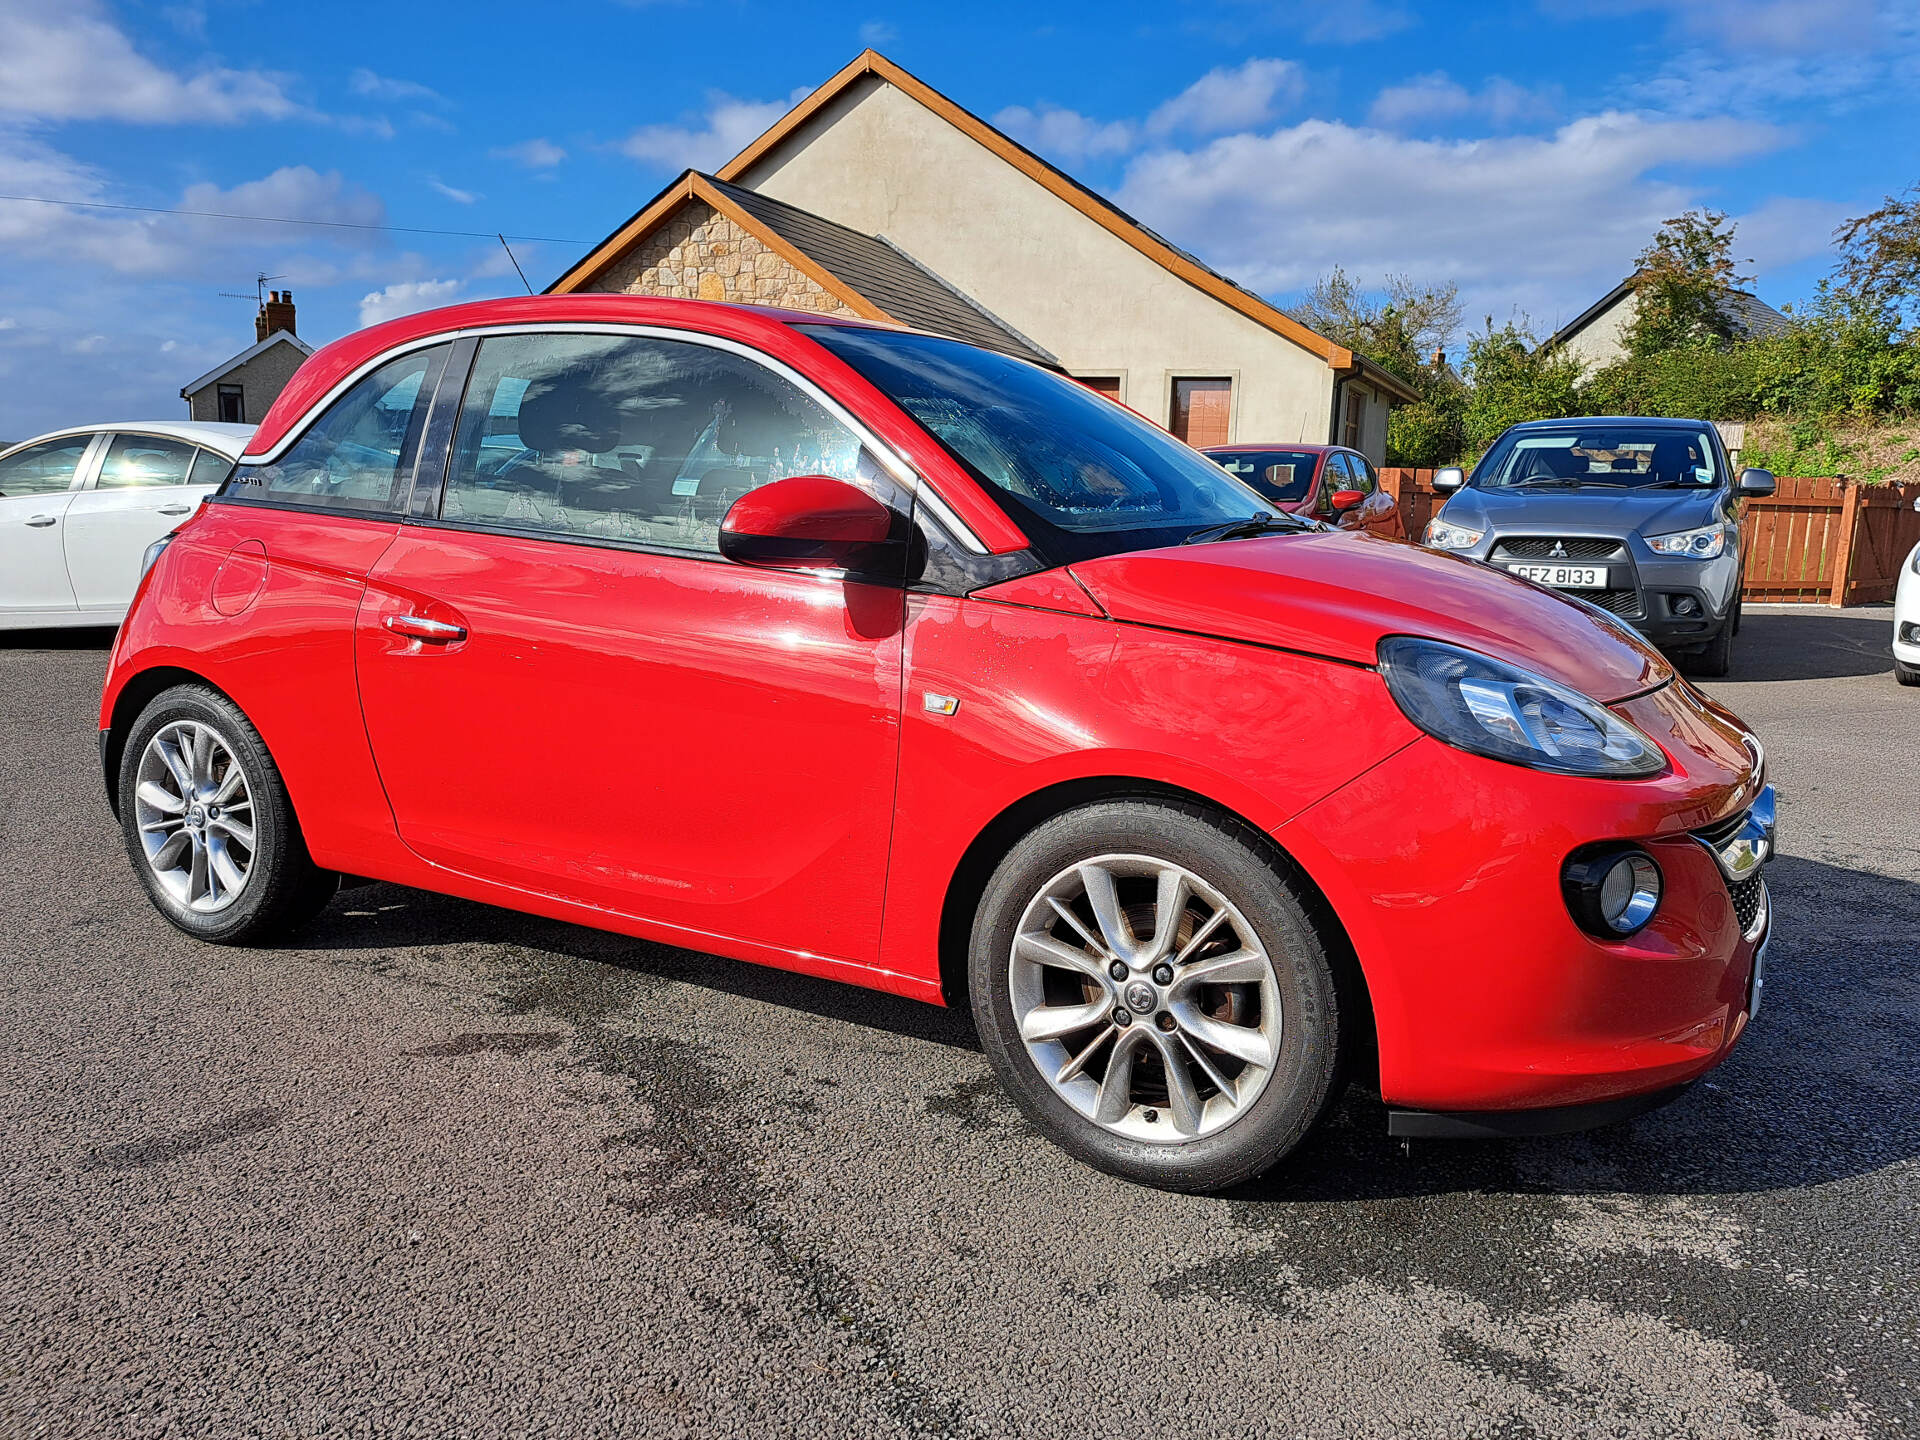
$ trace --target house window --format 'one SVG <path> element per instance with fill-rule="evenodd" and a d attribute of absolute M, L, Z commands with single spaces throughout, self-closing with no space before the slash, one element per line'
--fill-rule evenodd
<path fill-rule="evenodd" d="M 1169 429 L 1174 436 L 1196 449 L 1228 442 L 1228 425 L 1232 382 L 1227 378 L 1182 378 L 1174 379 Z"/>
<path fill-rule="evenodd" d="M 1349 389 L 1346 395 L 1345 415 L 1340 442 L 1344 446 L 1357 450 L 1361 448 L 1362 426 L 1365 404 L 1365 394 L 1357 389 Z"/>
<path fill-rule="evenodd" d="M 235 384 L 218 384 L 217 392 L 218 420 L 222 423 L 245 424 L 246 420 L 243 386 Z"/>
<path fill-rule="evenodd" d="M 1076 376 L 1080 383 L 1116 401 L 1121 399 L 1121 380 L 1119 376 Z"/>

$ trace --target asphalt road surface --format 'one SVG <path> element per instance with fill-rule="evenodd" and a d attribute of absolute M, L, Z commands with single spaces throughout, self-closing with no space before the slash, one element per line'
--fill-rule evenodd
<path fill-rule="evenodd" d="M 1278 1172 L 1228 1198 L 1180 1198 L 1134 1188 L 1080 1167 L 1032 1132 L 998 1090 L 962 1015 L 384 885 L 348 891 L 289 949 L 224 950 L 191 943 L 156 916 L 134 880 L 100 793 L 92 726 L 107 637 L 0 640 L 0 1434 L 10 1436 L 1250 1436 L 1899 1436 L 1920 1432 L 1920 697 L 1890 677 L 1887 611 L 1749 613 L 1736 680 L 1711 686 L 1762 731 L 1784 805 L 1768 1008 L 1729 1064 L 1666 1111 L 1589 1136 L 1525 1143 L 1389 1142 L 1377 1098 L 1352 1094 L 1330 1128 Z"/>

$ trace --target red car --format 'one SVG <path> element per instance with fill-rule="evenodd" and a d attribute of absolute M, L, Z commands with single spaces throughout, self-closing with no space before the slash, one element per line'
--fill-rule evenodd
<path fill-rule="evenodd" d="M 1395 497 L 1380 486 L 1378 473 L 1362 453 L 1342 446 L 1310 444 L 1284 445 L 1236 444 L 1205 448 L 1203 452 L 1276 507 L 1286 512 L 1308 515 L 1343 529 L 1364 530 L 1387 538 L 1404 539 L 1406 532 Z"/>
<path fill-rule="evenodd" d="M 105 775 L 136 873 L 169 921 L 206 941 L 254 943 L 316 915 L 344 874 L 395 882 L 946 1003 L 970 1002 L 987 1052 L 1032 1122 L 1091 1164 L 1158 1186 L 1214 1189 L 1257 1174 L 1302 1140 L 1352 1074 L 1379 1086 L 1397 1134 L 1511 1134 L 1569 1129 L 1649 1108 L 1722 1060 L 1759 999 L 1772 810 L 1757 740 L 1607 614 L 1468 561 L 1294 519 L 1164 432 L 1056 374 L 942 337 L 774 310 L 596 294 L 483 302 L 391 321 L 329 345 L 301 367 L 221 491 L 160 546 L 114 648 L 98 722 Z"/>

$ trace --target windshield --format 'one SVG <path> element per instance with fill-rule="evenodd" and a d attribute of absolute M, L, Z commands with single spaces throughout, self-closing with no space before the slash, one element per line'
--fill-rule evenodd
<path fill-rule="evenodd" d="M 1132 412 L 1067 378 L 1012 358 L 954 341 L 919 334 L 852 327 L 809 325 L 802 331 L 844 360 L 921 424 L 1000 502 L 1050 565 L 1178 543 L 1198 528 L 1272 512 L 1268 503 L 1202 456 Z"/>
<path fill-rule="evenodd" d="M 1715 451 L 1705 431 L 1670 427 L 1599 426 L 1579 425 L 1560 430 L 1536 429 L 1505 434 L 1476 467 L 1471 484 L 1482 489 L 1529 486 L 1641 488 L 1645 487 L 1696 488 L 1716 484 Z"/>
<path fill-rule="evenodd" d="M 1212 451 L 1206 452 L 1218 464 L 1267 499 L 1280 503 L 1297 502 L 1307 498 L 1319 456 L 1314 452 L 1283 450 L 1266 451 Z"/>

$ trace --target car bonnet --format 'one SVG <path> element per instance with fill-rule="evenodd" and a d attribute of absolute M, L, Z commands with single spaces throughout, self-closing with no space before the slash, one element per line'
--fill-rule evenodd
<path fill-rule="evenodd" d="M 1354 532 L 1318 532 L 1131 552 L 1072 564 L 1070 571 L 1114 619 L 1373 665 L 1381 638 L 1401 633 L 1445 641 L 1507 661 L 1609 703 L 1656 688 L 1674 672 L 1658 652 L 1601 611 L 1472 561 Z"/>

